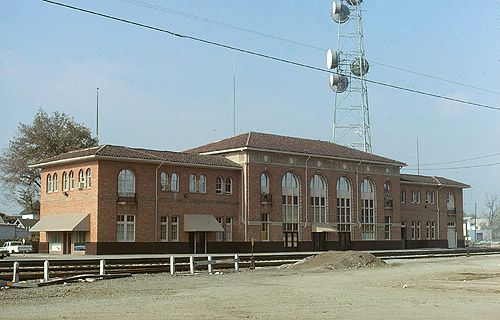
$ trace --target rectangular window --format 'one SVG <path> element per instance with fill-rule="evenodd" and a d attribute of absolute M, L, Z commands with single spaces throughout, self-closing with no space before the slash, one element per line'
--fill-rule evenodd
<path fill-rule="evenodd" d="M 135 216 L 133 215 L 117 215 L 117 241 L 120 242 L 134 242 L 135 240 Z"/>
<path fill-rule="evenodd" d="M 374 209 L 374 203 L 373 199 L 362 199 L 362 206 L 361 210 L 362 214 L 362 240 L 375 240 L 375 232 Z"/>
<path fill-rule="evenodd" d="M 216 237 L 216 241 L 220 242 L 223 241 L 224 232 L 223 231 L 219 231 L 215 233 Z M 217 222 L 222 226 L 220 227 L 224 227 L 223 222 L 224 222 L 224 218 L 222 217 L 218 217 L 216 218 Z"/>
<path fill-rule="evenodd" d="M 261 219 L 262 223 L 261 228 L 261 240 L 264 241 L 269 241 L 269 225 L 270 223 L 269 218 L 269 214 L 261 214 Z"/>
<path fill-rule="evenodd" d="M 179 217 L 177 216 L 172 216 L 171 219 L 171 237 L 172 241 L 179 241 L 179 223 L 178 221 Z"/>
<path fill-rule="evenodd" d="M 431 222 L 431 239 L 435 239 L 436 238 L 436 234 L 435 232 L 436 228 L 436 224 L 435 222 Z"/>
<path fill-rule="evenodd" d="M 390 216 L 386 216 L 384 219 L 384 237 L 386 240 L 390 240 L 391 238 L 391 225 L 392 223 L 391 218 Z"/>
<path fill-rule="evenodd" d="M 417 222 L 416 231 L 416 235 L 417 239 L 419 239 L 420 241 L 421 237 L 421 222 L 419 221 Z"/>
<path fill-rule="evenodd" d="M 225 240 L 228 241 L 232 241 L 232 217 L 227 217 L 225 220 Z"/>
<path fill-rule="evenodd" d="M 160 219 L 160 240 L 163 241 L 168 241 L 168 216 L 161 216 Z"/>
<path fill-rule="evenodd" d="M 412 240 L 416 240 L 416 222 L 414 221 L 412 221 L 411 226 L 411 238 Z"/>
<path fill-rule="evenodd" d="M 344 232 L 350 232 L 351 230 L 351 215 L 350 198 L 337 198 L 337 219 L 338 227 L 339 231 Z"/>
<path fill-rule="evenodd" d="M 426 223 L 426 239 L 430 239 L 431 237 L 431 230 L 430 223 L 428 220 Z"/>

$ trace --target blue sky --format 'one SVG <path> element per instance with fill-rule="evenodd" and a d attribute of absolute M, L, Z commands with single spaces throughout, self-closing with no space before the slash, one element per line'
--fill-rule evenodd
<path fill-rule="evenodd" d="M 19 123 L 30 123 L 37 110 L 62 111 L 95 130 L 95 91 L 100 87 L 100 142 L 105 143 L 179 151 L 233 135 L 233 69 L 236 74 L 236 132 L 258 131 L 324 140 L 332 139 L 333 95 L 329 88 L 327 74 L 258 58 L 73 11 L 35 0 L 25 1 L 3 1 L 0 19 L 0 148 L 6 148 Z M 500 107 L 500 95 L 412 74 L 380 65 L 386 64 L 500 92 L 500 2 L 463 4 L 455 1 L 368 1 L 364 3 L 365 50 L 371 65 L 369 79 Z M 330 19 L 331 1 L 167 1 L 140 0 L 164 8 L 159 10 L 139 5 L 134 1 L 63 1 L 66 3 L 182 33 L 319 67 L 325 67 L 325 51 L 337 45 L 337 25 Z M 450 161 L 500 153 L 500 112 L 417 95 L 376 85 L 368 84 L 373 152 L 414 165 L 416 161 L 416 140 L 418 136 L 421 164 Z M 420 171 L 423 174 L 444 176 L 473 185 L 465 193 L 465 210 L 471 212 L 476 201 L 481 213 L 486 193 L 499 193 L 500 165 L 485 167 L 449 170 Z M 172 9 L 178 11 L 305 43 L 323 50 L 298 45 L 171 13 Z M 435 167 L 457 167 L 500 162 L 500 156 L 486 158 Z M 13 212 L 19 209 L 3 201 L 0 211 Z"/>

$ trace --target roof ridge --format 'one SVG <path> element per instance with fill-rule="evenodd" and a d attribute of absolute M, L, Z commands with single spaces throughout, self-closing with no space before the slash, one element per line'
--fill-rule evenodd
<path fill-rule="evenodd" d="M 250 132 L 252 131 L 248 132 L 246 144 L 245 146 L 248 147 L 249 145 L 249 143 L 251 135 L 252 132 Z"/>

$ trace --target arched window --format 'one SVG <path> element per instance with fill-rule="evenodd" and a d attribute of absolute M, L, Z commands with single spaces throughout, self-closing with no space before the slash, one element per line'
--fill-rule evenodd
<path fill-rule="evenodd" d="M 78 182 L 77 186 L 79 190 L 80 189 L 85 187 L 85 175 L 83 169 L 80 169 L 78 175 Z"/>
<path fill-rule="evenodd" d="M 65 191 L 69 190 L 69 185 L 68 174 L 65 172 L 64 171 L 62 176 L 63 182 L 63 191 Z"/>
<path fill-rule="evenodd" d="M 418 190 L 412 190 L 412 203 L 419 204 L 420 204 L 420 191 Z"/>
<path fill-rule="evenodd" d="M 232 194 L 232 179 L 231 177 L 227 177 L 225 181 L 225 193 L 228 194 Z"/>
<path fill-rule="evenodd" d="M 168 175 L 166 172 L 162 172 L 160 175 L 160 180 L 161 190 L 164 191 L 168 191 L 168 184 L 169 180 Z"/>
<path fill-rule="evenodd" d="M 426 191 L 426 198 L 425 203 L 428 204 L 434 204 L 435 200 L 435 195 L 434 191 Z"/>
<path fill-rule="evenodd" d="M 216 178 L 216 193 L 218 194 L 222 194 L 223 192 L 223 178 L 219 176 L 219 177 Z"/>
<path fill-rule="evenodd" d="M 171 177 L 171 183 L 170 188 L 171 186 L 171 191 L 176 192 L 180 191 L 179 190 L 179 178 L 178 174 L 174 172 Z"/>
<path fill-rule="evenodd" d="M 338 230 L 342 232 L 351 232 L 351 186 L 349 180 L 344 176 L 339 178 L 337 182 L 336 190 L 337 198 L 337 216 Z"/>
<path fill-rule="evenodd" d="M 385 182 L 384 185 L 384 199 L 387 200 L 392 199 L 391 191 L 391 187 L 389 182 Z"/>
<path fill-rule="evenodd" d="M 406 201 L 406 191 L 405 189 L 401 189 L 401 197 L 400 201 L 401 203 L 405 203 Z"/>
<path fill-rule="evenodd" d="M 189 177 L 189 190 L 191 193 L 195 193 L 197 190 L 197 180 L 196 175 L 192 174 Z"/>
<path fill-rule="evenodd" d="M 52 177 L 49 173 L 47 176 L 47 182 L 46 191 L 47 193 L 51 193 L 53 190 L 53 182 Z"/>
<path fill-rule="evenodd" d="M 75 172 L 71 171 L 69 173 L 69 188 L 70 190 L 74 190 L 74 173 Z"/>
<path fill-rule="evenodd" d="M 454 192 L 449 192 L 447 200 L 447 209 L 450 211 L 454 211 L 455 209 L 455 197 L 453 193 Z"/>
<path fill-rule="evenodd" d="M 296 247 L 298 240 L 298 228 L 300 220 L 299 203 L 299 197 L 300 191 L 297 177 L 293 172 L 287 172 L 282 179 L 282 215 L 283 229 L 284 247 Z"/>
<path fill-rule="evenodd" d="M 260 179 L 260 188 L 261 194 L 269 194 L 269 177 L 267 174 L 263 173 L 262 172 Z"/>
<path fill-rule="evenodd" d="M 199 192 L 202 193 L 206 193 L 206 177 L 204 175 L 200 175 L 199 180 Z"/>
<path fill-rule="evenodd" d="M 374 203 L 375 195 L 373 183 L 369 179 L 364 179 L 361 184 L 361 212 L 362 234 L 362 240 L 375 240 L 375 212 Z"/>
<path fill-rule="evenodd" d="M 53 176 L 53 192 L 57 192 L 58 190 L 58 177 L 57 173 L 54 173 Z"/>
<path fill-rule="evenodd" d="M 86 171 L 86 188 L 91 188 L 92 184 L 92 171 L 89 167 Z"/>
<path fill-rule="evenodd" d="M 316 223 L 326 223 L 327 221 L 326 203 L 327 191 L 327 187 L 325 179 L 321 175 L 316 174 L 311 178 L 310 189 L 310 204 L 313 218 L 312 221 Z"/>
<path fill-rule="evenodd" d="M 118 176 L 118 192 L 119 196 L 124 197 L 131 197 L 135 196 L 135 176 L 133 172 L 131 170 L 127 169 L 122 169 L 124 170 L 121 170 Z"/>

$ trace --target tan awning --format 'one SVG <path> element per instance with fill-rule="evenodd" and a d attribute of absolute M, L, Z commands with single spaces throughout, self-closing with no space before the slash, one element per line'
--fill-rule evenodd
<path fill-rule="evenodd" d="M 224 231 L 223 227 L 217 221 L 213 215 L 189 214 L 184 214 L 184 232 L 220 232 Z"/>
<path fill-rule="evenodd" d="M 312 232 L 338 232 L 337 228 L 335 225 L 329 224 L 317 224 L 313 223 L 312 228 Z"/>
<path fill-rule="evenodd" d="M 29 231 L 37 231 L 35 232 L 44 231 L 54 232 L 71 231 L 90 231 L 90 215 L 87 213 L 80 213 L 78 214 L 48 214 L 43 216 L 40 221 L 33 226 Z"/>

